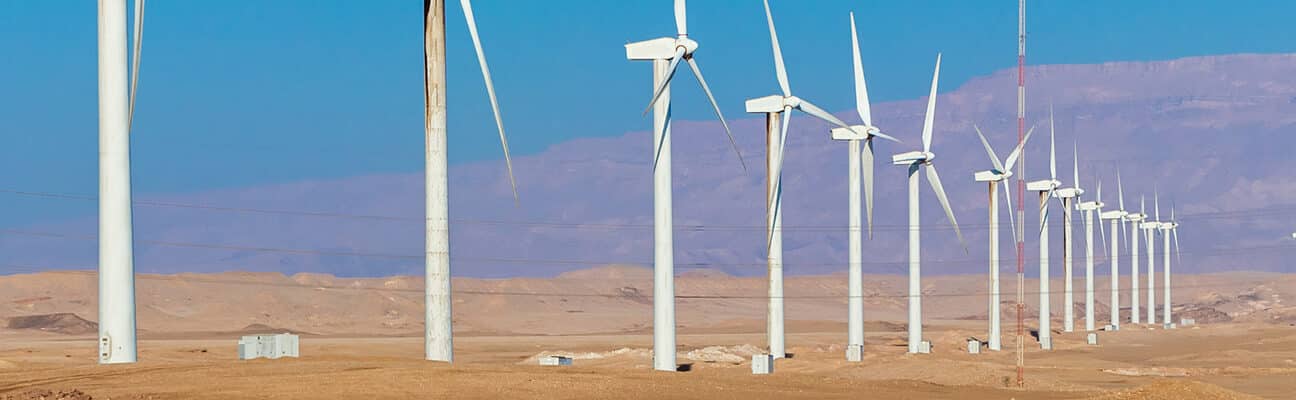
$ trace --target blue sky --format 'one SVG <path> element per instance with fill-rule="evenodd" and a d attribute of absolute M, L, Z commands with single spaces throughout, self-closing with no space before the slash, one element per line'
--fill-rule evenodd
<path fill-rule="evenodd" d="M 216 2 L 156 1 L 149 4 L 133 153 L 134 180 L 137 193 L 175 192 L 388 172 L 414 172 L 422 169 L 421 1 L 231 1 Z M 475 8 L 515 154 L 531 154 L 571 138 L 610 135 L 649 128 L 650 121 L 640 114 L 650 95 L 648 64 L 624 60 L 623 43 L 673 34 L 672 2 L 583 0 L 523 1 L 477 0 Z M 969 78 L 1015 65 L 1016 1 L 913 1 L 777 0 L 772 3 L 795 92 L 835 112 L 851 108 L 848 11 L 856 11 L 873 101 L 916 98 L 925 94 L 935 52 L 944 52 L 942 91 L 951 90 Z M 0 3 L 0 154 L 0 188 L 92 194 L 97 190 L 95 2 L 13 0 Z M 1255 52 L 1291 52 L 1296 48 L 1287 19 L 1296 13 L 1296 2 L 1249 1 L 1242 7 L 1223 1 L 1035 1 L 1030 7 L 1029 64 L 1169 59 L 1183 56 Z M 743 118 L 742 100 L 777 91 L 762 7 L 759 1 L 695 0 L 689 6 L 690 35 L 702 44 L 697 56 L 728 118 Z M 450 149 L 452 163 L 501 158 L 490 111 L 458 2 L 449 0 Z M 74 209 L 0 194 L 0 225 L 91 212 L 93 204 Z M 677 119 L 711 119 L 712 115 L 688 74 L 682 74 L 675 101 Z"/>

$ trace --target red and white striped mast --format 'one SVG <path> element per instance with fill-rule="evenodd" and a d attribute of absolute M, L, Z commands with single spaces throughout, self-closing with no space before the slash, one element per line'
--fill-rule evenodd
<path fill-rule="evenodd" d="M 1024 223 L 1018 225 L 1016 249 L 1017 273 L 1017 331 L 1016 348 L 1017 386 L 1024 386 L 1024 333 L 1025 328 L 1024 317 L 1025 312 L 1024 301 L 1024 227 Z M 1018 143 L 1021 144 L 1024 139 L 1025 129 L 1025 77 L 1024 73 L 1026 32 L 1025 25 L 1025 8 L 1026 0 L 1018 0 L 1019 4 L 1018 22 L 1018 62 L 1017 117 Z M 1025 221 L 1024 207 L 1025 201 L 1025 176 L 1024 172 L 1025 158 L 1024 150 L 1018 163 L 1017 180 L 1017 221 Z"/>

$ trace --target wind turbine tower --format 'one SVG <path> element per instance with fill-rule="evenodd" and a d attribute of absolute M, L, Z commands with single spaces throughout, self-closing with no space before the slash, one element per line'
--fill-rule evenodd
<path fill-rule="evenodd" d="M 653 327 L 654 347 L 654 369 L 662 371 L 676 371 L 678 367 L 675 358 L 675 338 L 672 183 L 670 83 L 680 62 L 686 61 L 712 105 L 725 130 L 734 151 L 739 152 L 724 118 L 704 79 L 700 69 L 693 55 L 700 45 L 687 36 L 686 0 L 675 0 L 674 8 L 677 36 L 659 38 L 625 45 L 627 59 L 652 61 L 653 81 L 653 96 L 648 108 L 653 111 L 654 153 L 653 176 L 654 200 L 654 309 Z M 740 163 L 743 157 L 738 153 Z"/>
<path fill-rule="evenodd" d="M 1074 296 L 1073 273 L 1074 236 L 1072 220 L 1074 205 L 1085 191 L 1079 185 L 1078 162 L 1078 145 L 1073 145 L 1073 171 L 1073 187 L 1056 189 L 1054 195 L 1062 200 L 1064 228 L 1063 232 L 1064 278 L 1064 332 L 1074 332 Z"/>
<path fill-rule="evenodd" d="M 1175 217 L 1175 208 L 1172 204 L 1170 219 L 1168 222 L 1162 222 L 1160 228 L 1162 232 L 1164 242 L 1163 246 L 1165 249 L 1164 255 L 1163 288 L 1163 312 L 1164 310 L 1163 322 L 1168 326 L 1174 326 L 1171 313 L 1172 309 L 1171 296 L 1171 269 L 1170 254 L 1171 236 L 1173 236 L 1174 248 L 1174 252 L 1177 258 L 1180 250 L 1177 234 L 1178 223 Z"/>
<path fill-rule="evenodd" d="M 1123 192 L 1118 171 L 1117 175 L 1118 187 L 1118 209 L 1100 212 L 1100 219 L 1111 220 L 1111 229 L 1113 233 L 1113 239 L 1110 243 L 1110 249 L 1109 258 L 1111 279 L 1110 286 L 1110 324 L 1112 328 L 1118 330 L 1120 326 L 1119 265 L 1119 244 L 1121 237 L 1118 228 L 1123 227 L 1127 213 L 1124 209 Z M 1098 201 L 1101 205 L 1101 191 L 1100 189 Z"/>
<path fill-rule="evenodd" d="M 919 169 L 925 169 L 930 184 L 956 233 L 960 244 L 966 248 L 955 218 L 933 163 L 935 156 L 931 151 L 932 131 L 941 58 L 938 54 L 926 111 L 922 135 L 922 150 L 896 154 L 892 156 L 893 165 L 908 166 L 909 232 L 909 278 L 908 353 L 930 352 L 930 348 L 923 346 L 921 308 L 920 220 L 919 215 Z"/>
<path fill-rule="evenodd" d="M 1095 223 L 1094 214 L 1103 215 L 1102 209 L 1106 205 L 1102 201 L 1102 189 L 1101 180 L 1097 184 L 1097 194 L 1094 200 L 1080 203 L 1076 205 L 1077 210 L 1082 211 L 1084 216 L 1086 244 L 1085 323 L 1085 331 L 1091 332 L 1096 330 L 1096 326 L 1094 304 L 1095 300 L 1094 287 L 1094 253 L 1093 230 Z M 1100 220 L 1098 227 L 1105 245 L 1106 239 Z M 1112 313 L 1119 313 L 1113 301 Z M 1113 281 L 1113 288 L 1117 287 Z"/>
<path fill-rule="evenodd" d="M 1056 178 L 1055 132 L 1052 112 L 1050 108 L 1050 179 L 1029 182 L 1026 186 L 1027 190 L 1038 192 L 1040 204 L 1040 227 L 1039 231 L 1040 251 L 1040 291 L 1039 342 L 1042 349 L 1051 350 L 1051 326 L 1049 264 L 1048 249 L 1048 204 L 1056 189 L 1062 185 Z"/>
<path fill-rule="evenodd" d="M 862 235 L 860 223 L 861 199 L 860 193 L 861 167 L 863 172 L 864 195 L 866 202 L 869 231 L 871 238 L 873 196 L 873 164 L 874 160 L 873 137 L 880 137 L 894 141 L 897 140 L 883 133 L 873 124 L 853 11 L 850 16 L 853 51 L 853 67 L 857 111 L 863 124 L 847 128 L 835 127 L 831 129 L 832 139 L 847 142 L 849 151 L 848 158 L 848 238 L 849 242 L 848 291 L 848 342 L 846 354 L 847 361 L 856 362 L 862 361 L 864 338 L 862 265 Z M 861 155 L 860 144 L 865 145 Z"/>
<path fill-rule="evenodd" d="M 792 110 L 798 110 L 825 121 L 839 128 L 852 129 L 849 125 L 810 102 L 793 95 L 788 80 L 783 58 L 769 4 L 767 0 L 764 4 L 775 64 L 776 76 L 782 93 L 746 100 L 745 107 L 747 112 L 765 114 L 767 118 L 766 130 L 767 146 L 767 222 L 768 226 L 767 261 L 769 272 L 769 301 L 767 313 L 767 327 L 770 354 L 777 359 L 785 357 L 782 239 L 781 234 L 781 214 L 783 153 Z"/>
<path fill-rule="evenodd" d="M 144 0 L 135 0 L 134 53 L 134 68 L 129 71 L 131 76 L 128 89 L 127 26 L 127 5 L 125 0 L 101 0 L 98 4 L 98 84 L 99 110 L 99 269 L 98 273 L 99 315 L 98 363 L 103 364 L 133 363 L 137 361 L 136 321 L 133 252 L 133 229 L 130 160 L 130 133 L 132 126 L 142 36 Z"/>
<path fill-rule="evenodd" d="M 1140 311 L 1140 294 L 1139 239 L 1140 223 L 1146 219 L 1144 199 L 1140 198 L 1140 211 L 1137 213 L 1126 213 L 1125 220 L 1130 224 L 1131 270 L 1131 323 L 1136 324 L 1141 324 Z"/>
<path fill-rule="evenodd" d="M 999 223 L 997 203 L 998 195 L 997 188 L 1001 182 L 1006 182 L 1013 175 L 1012 168 L 1019 158 L 1022 148 L 1033 132 L 1033 128 L 1013 150 L 1002 164 L 979 128 L 973 125 L 992 162 L 992 170 L 974 172 L 974 179 L 978 182 L 986 182 L 988 186 L 990 233 L 989 242 L 990 265 L 989 263 L 988 345 L 989 349 L 995 351 L 1001 350 L 1000 306 L 999 261 Z M 1017 242 L 1017 232 L 1011 212 L 1012 208 L 1011 192 L 1008 186 L 1003 184 L 1003 192 L 1009 211 L 1010 223 L 1014 241 Z"/>
<path fill-rule="evenodd" d="M 1155 239 L 1154 235 L 1159 232 L 1160 228 L 1159 215 L 1159 195 L 1154 192 L 1154 218 L 1157 220 L 1146 220 L 1139 225 L 1145 232 L 1147 251 L 1147 323 L 1154 325 L 1157 323 L 1156 308 L 1155 285 Z"/>

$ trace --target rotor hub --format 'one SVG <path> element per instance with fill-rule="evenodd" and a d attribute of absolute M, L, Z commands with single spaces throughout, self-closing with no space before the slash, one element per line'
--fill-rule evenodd
<path fill-rule="evenodd" d="M 692 54 L 696 51 L 699 46 L 699 43 L 687 37 L 687 35 L 680 35 L 676 40 L 676 47 L 685 49 L 685 55 L 688 56 Z"/>

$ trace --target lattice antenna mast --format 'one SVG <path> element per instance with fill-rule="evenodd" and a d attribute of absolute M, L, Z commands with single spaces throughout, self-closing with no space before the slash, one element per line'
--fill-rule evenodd
<path fill-rule="evenodd" d="M 1025 197 L 1025 151 L 1023 151 L 1018 164 L 1017 177 L 1017 220 L 1024 222 L 1017 226 L 1016 260 L 1017 270 L 1016 308 L 1017 316 L 1016 355 L 1017 386 L 1024 387 L 1024 347 L 1025 325 L 1024 316 L 1025 312 L 1024 301 L 1024 239 L 1025 215 L 1024 211 Z M 1018 0 L 1019 5 L 1018 22 L 1018 55 L 1017 124 L 1019 145 L 1024 141 L 1025 129 L 1025 77 L 1024 73 L 1026 41 L 1025 16 L 1025 10 L 1026 0 Z"/>

